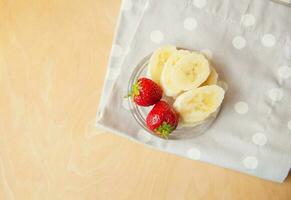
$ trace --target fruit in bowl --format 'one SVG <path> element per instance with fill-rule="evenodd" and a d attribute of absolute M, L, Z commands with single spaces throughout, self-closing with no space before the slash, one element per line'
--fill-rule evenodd
<path fill-rule="evenodd" d="M 158 84 L 151 80 L 147 78 L 143 77 L 144 78 L 139 78 L 137 82 L 133 85 L 131 93 L 128 96 L 132 97 L 133 100 L 137 105 L 142 106 L 149 106 L 153 105 L 161 99 L 163 94 L 161 87 Z"/>
<path fill-rule="evenodd" d="M 171 134 L 171 132 L 175 130 L 178 125 L 179 120 L 179 116 L 175 110 L 174 111 L 173 107 L 166 102 L 162 100 L 162 101 L 157 102 L 147 116 L 146 121 L 147 127 L 151 130 L 156 134 L 164 138 L 168 138 L 169 134 Z"/>
<path fill-rule="evenodd" d="M 182 125 L 187 126 L 194 126 L 202 122 L 206 119 L 213 113 L 216 111 L 221 104 L 223 100 L 225 92 L 222 88 L 216 85 L 211 85 L 207 86 L 203 86 L 198 88 L 193 89 L 183 93 L 177 97 L 173 105 L 175 109 L 181 116 L 181 121 Z"/>
<path fill-rule="evenodd" d="M 138 77 L 137 81 L 131 86 L 131 95 L 132 101 L 138 106 L 149 107 L 151 111 L 147 111 L 147 116 L 145 120 L 147 129 L 156 135 L 163 138 L 168 138 L 177 127 L 194 127 L 204 123 L 209 119 L 217 114 L 224 98 L 225 90 L 219 86 L 219 76 L 215 68 L 208 58 L 201 53 L 177 48 L 171 44 L 157 49 L 152 53 L 147 66 L 147 77 Z"/>

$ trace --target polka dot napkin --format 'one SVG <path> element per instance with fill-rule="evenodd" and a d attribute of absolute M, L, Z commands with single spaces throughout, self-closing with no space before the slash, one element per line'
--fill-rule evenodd
<path fill-rule="evenodd" d="M 217 0 L 138 0 L 123 0 L 117 33 L 113 47 L 102 99 L 97 118 L 97 125 L 105 128 L 113 132 L 164 151 L 191 159 L 198 160 L 235 170 L 276 182 L 283 182 L 291 167 L 291 44 L 291 8 L 270 1 L 252 0 L 239 1 Z M 138 62 L 155 49 L 163 44 L 170 44 L 200 51 L 206 54 L 213 62 L 227 85 L 228 89 L 223 108 L 218 118 L 205 134 L 195 138 L 180 140 L 163 140 L 152 136 L 141 128 L 134 120 L 130 112 L 127 100 L 123 98 L 127 91 L 128 81 L 132 71 Z"/>

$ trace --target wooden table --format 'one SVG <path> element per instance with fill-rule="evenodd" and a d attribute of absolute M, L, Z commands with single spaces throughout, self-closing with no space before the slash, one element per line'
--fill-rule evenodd
<path fill-rule="evenodd" d="M 271 199 L 291 199 L 291 177 L 283 184 L 273 183 L 229 170 L 163 153 L 95 128 L 94 123 L 107 63 L 120 5 L 120 0 L 0 0 L 0 199 L 6 200 L 85 200 L 117 200 L 121 199 L 144 200 L 220 199 L 264 200 Z"/>

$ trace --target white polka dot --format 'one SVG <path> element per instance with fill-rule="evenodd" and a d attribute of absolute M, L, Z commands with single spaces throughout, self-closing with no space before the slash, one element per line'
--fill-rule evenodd
<path fill-rule="evenodd" d="M 280 78 L 285 79 L 287 79 L 291 77 L 291 67 L 285 66 L 281 66 L 278 70 L 278 74 Z"/>
<path fill-rule="evenodd" d="M 118 77 L 120 73 L 120 69 L 109 68 L 109 72 L 108 70 L 106 77 L 108 80 L 114 80 Z"/>
<path fill-rule="evenodd" d="M 268 94 L 270 99 L 273 101 L 280 101 L 283 97 L 283 91 L 279 88 L 273 88 L 271 89 L 270 89 Z"/>
<path fill-rule="evenodd" d="M 150 35 L 152 42 L 156 43 L 160 43 L 163 42 L 164 38 L 164 34 L 160 31 L 158 30 L 156 30 L 152 32 L 151 33 Z"/>
<path fill-rule="evenodd" d="M 123 48 L 119 45 L 117 44 L 113 44 L 112 49 L 112 56 L 114 57 L 118 57 L 122 56 L 123 52 Z"/>
<path fill-rule="evenodd" d="M 202 8 L 206 6 L 207 2 L 206 0 L 194 0 L 193 2 L 194 6 L 196 6 L 198 8 Z"/>
<path fill-rule="evenodd" d="M 261 133 L 257 133 L 253 135 L 252 140 L 254 144 L 261 146 L 265 145 L 267 142 L 267 136 L 266 138 L 265 134 Z"/>
<path fill-rule="evenodd" d="M 141 141 L 146 143 L 151 141 L 152 137 L 152 135 L 146 131 L 144 130 L 140 130 L 137 135 L 137 138 Z"/>
<path fill-rule="evenodd" d="M 130 98 L 124 98 L 122 104 L 123 108 L 127 110 L 130 110 L 129 103 Z"/>
<path fill-rule="evenodd" d="M 246 157 L 243 161 L 244 166 L 248 169 L 256 169 L 258 165 L 258 161 L 256 157 L 251 156 L 247 156 L 249 157 Z"/>
<path fill-rule="evenodd" d="M 274 35 L 270 34 L 266 34 L 262 37 L 261 41 L 263 45 L 263 46 L 267 47 L 271 47 L 275 45 L 276 41 L 276 39 Z"/>
<path fill-rule="evenodd" d="M 287 124 L 288 129 L 291 130 L 291 119 Z"/>
<path fill-rule="evenodd" d="M 122 6 L 122 10 L 123 10 L 127 11 L 132 9 L 133 6 L 132 1 L 133 0 L 125 0 L 121 1 L 123 2 Z"/>
<path fill-rule="evenodd" d="M 241 23 L 246 27 L 248 27 L 254 25 L 256 20 L 254 16 L 250 14 L 247 14 L 243 15 L 241 19 Z"/>
<path fill-rule="evenodd" d="M 189 149 L 187 153 L 189 157 L 190 158 L 195 160 L 199 160 L 201 156 L 201 153 L 199 149 L 195 148 L 190 148 L 192 149 Z"/>
<path fill-rule="evenodd" d="M 197 26 L 197 22 L 195 18 L 194 18 L 188 17 L 190 18 L 186 18 L 184 21 L 184 28 L 187 30 L 194 30 Z"/>
<path fill-rule="evenodd" d="M 248 112 L 249 108 L 248 104 L 245 102 L 241 101 L 236 103 L 234 108 L 237 113 L 240 114 L 246 114 Z"/>
<path fill-rule="evenodd" d="M 204 49 L 200 51 L 201 53 L 205 55 L 208 59 L 212 59 L 213 55 L 212 51 L 208 49 Z"/>
<path fill-rule="evenodd" d="M 245 47 L 246 45 L 246 41 L 244 37 L 240 36 L 236 36 L 232 41 L 233 46 L 237 49 L 241 49 Z"/>

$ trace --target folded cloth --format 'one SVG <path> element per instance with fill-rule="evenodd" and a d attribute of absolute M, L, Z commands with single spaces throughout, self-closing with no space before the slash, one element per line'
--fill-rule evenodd
<path fill-rule="evenodd" d="M 259 177 L 264 179 L 281 182 L 286 178 L 291 166 L 291 107 L 289 103 L 291 99 L 291 69 L 289 65 L 291 61 L 291 33 L 289 28 L 291 24 L 291 8 L 270 1 L 252 0 L 237 1 L 219 0 L 206 1 L 202 0 L 149 0 L 148 8 L 144 12 L 136 30 L 130 46 L 130 52 L 125 56 L 121 66 L 120 73 L 108 95 L 97 124 L 114 132 L 164 151 L 192 159 L 199 160 Z M 123 98 L 127 92 L 128 82 L 131 74 L 136 65 L 147 55 L 155 49 L 165 44 L 171 44 L 181 47 L 204 51 L 211 58 L 219 73 L 228 85 L 228 89 L 221 112 L 214 124 L 202 135 L 196 138 L 176 140 L 165 140 L 154 137 L 145 131 L 136 123 L 129 110 L 127 100 Z"/>
<path fill-rule="evenodd" d="M 134 35 L 136 29 L 144 11 L 147 7 L 147 0 L 137 0 L 133 1 L 129 0 L 123 0 L 121 6 L 117 24 L 117 28 L 113 42 L 108 66 L 105 80 L 97 114 L 97 121 L 102 115 L 103 107 L 106 100 L 114 82 L 119 74 L 122 61 L 125 55 L 130 51 L 129 46 L 130 42 Z"/>

